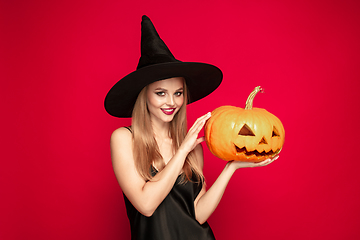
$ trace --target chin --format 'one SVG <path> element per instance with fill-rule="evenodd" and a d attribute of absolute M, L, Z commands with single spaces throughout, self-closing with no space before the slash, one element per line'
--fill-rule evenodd
<path fill-rule="evenodd" d="M 171 116 L 167 116 L 161 119 L 165 122 L 171 122 L 174 118 L 174 117 L 172 114 Z"/>
<path fill-rule="evenodd" d="M 151 117 L 153 120 L 158 119 L 156 120 L 162 122 L 167 123 L 171 122 L 174 118 L 174 114 L 170 115 L 165 115 L 164 113 L 160 112 L 159 114 L 153 115 Z"/>

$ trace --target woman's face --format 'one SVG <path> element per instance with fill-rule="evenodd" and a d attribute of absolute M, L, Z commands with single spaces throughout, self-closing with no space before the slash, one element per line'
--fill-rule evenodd
<path fill-rule="evenodd" d="M 152 120 L 158 120 L 164 122 L 169 122 L 173 120 L 174 116 L 179 110 L 184 103 L 183 88 L 184 83 L 184 79 L 180 77 L 174 77 L 149 84 L 147 90 L 147 104 L 150 115 Z"/>

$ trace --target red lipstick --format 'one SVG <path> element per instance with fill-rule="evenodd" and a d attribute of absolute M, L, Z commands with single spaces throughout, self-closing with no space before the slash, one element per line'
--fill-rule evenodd
<path fill-rule="evenodd" d="M 175 112 L 175 108 L 161 108 L 162 112 L 167 115 L 171 115 Z"/>

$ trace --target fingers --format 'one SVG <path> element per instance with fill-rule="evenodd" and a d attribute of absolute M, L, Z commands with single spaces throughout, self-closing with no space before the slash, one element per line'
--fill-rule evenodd
<path fill-rule="evenodd" d="M 198 138 L 199 133 L 204 126 L 207 120 L 211 117 L 211 113 L 210 112 L 198 118 L 189 130 L 182 144 L 182 148 L 186 151 L 189 152 L 193 150 L 197 145 L 205 140 L 205 137 L 202 137 Z"/>
<path fill-rule="evenodd" d="M 204 136 L 199 138 L 196 140 L 196 145 L 201 143 L 201 142 L 205 141 L 205 137 Z"/>
<path fill-rule="evenodd" d="M 266 165 L 268 165 L 279 158 L 279 157 L 278 153 L 277 155 L 273 156 L 275 157 L 269 158 L 261 162 L 255 163 L 254 162 L 254 167 L 268 166 Z"/>
<path fill-rule="evenodd" d="M 198 118 L 193 125 L 194 126 L 204 125 L 206 122 L 211 116 L 211 112 L 208 112 L 208 113 Z"/>
<path fill-rule="evenodd" d="M 279 155 L 275 155 L 274 157 L 266 159 L 266 160 L 259 162 L 251 162 L 233 161 L 229 161 L 228 164 L 229 164 L 237 169 L 242 168 L 248 168 L 261 167 L 269 165 L 271 163 L 277 159 L 278 159 Z"/>
<path fill-rule="evenodd" d="M 208 112 L 208 113 L 198 118 L 193 125 L 189 130 L 190 133 L 190 131 L 195 133 L 198 134 L 204 126 L 206 122 L 211 116 L 211 112 Z"/>

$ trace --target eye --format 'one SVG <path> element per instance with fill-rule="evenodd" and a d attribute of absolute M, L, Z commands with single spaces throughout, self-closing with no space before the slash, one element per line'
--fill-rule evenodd
<path fill-rule="evenodd" d="M 241 129 L 238 134 L 238 135 L 247 136 L 255 136 L 255 135 L 251 129 L 246 123 Z"/>
<path fill-rule="evenodd" d="M 276 127 L 274 125 L 272 133 L 272 137 L 279 137 L 280 135 Z"/>
<path fill-rule="evenodd" d="M 180 96 L 184 93 L 182 92 L 177 92 L 176 91 L 175 96 Z"/>
<path fill-rule="evenodd" d="M 164 96 L 165 94 L 165 92 L 161 91 L 154 93 L 159 96 Z"/>

